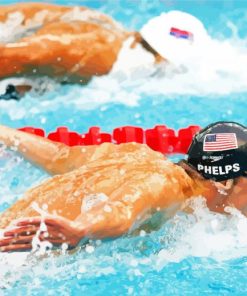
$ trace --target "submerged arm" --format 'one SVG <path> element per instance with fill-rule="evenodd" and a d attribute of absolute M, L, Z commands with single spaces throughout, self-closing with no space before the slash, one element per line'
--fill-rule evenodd
<path fill-rule="evenodd" d="M 114 145 L 113 144 L 109 144 L 101 146 L 83 146 L 70 147 L 64 144 L 54 142 L 49 140 L 45 138 L 34 135 L 4 126 L 0 126 L 0 141 L 8 147 L 16 147 L 17 151 L 21 154 L 28 160 L 45 170 L 51 174 L 62 174 L 78 168 L 90 160 L 95 153 L 99 152 L 103 153 L 102 150 L 113 149 Z"/>

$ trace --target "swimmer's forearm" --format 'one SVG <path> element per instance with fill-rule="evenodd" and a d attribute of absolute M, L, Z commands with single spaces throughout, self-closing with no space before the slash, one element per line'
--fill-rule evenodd
<path fill-rule="evenodd" d="M 118 206 L 114 206 L 106 205 L 90 211 L 86 213 L 82 213 L 74 222 L 79 232 L 82 233 L 82 238 L 86 237 L 92 239 L 101 239 L 117 237 L 126 234 L 134 223 L 136 218 L 133 214 L 128 205 L 125 205 L 118 201 Z"/>
<path fill-rule="evenodd" d="M 45 138 L 44 138 L 24 132 L 4 126 L 0 126 L 0 141 L 9 148 L 12 148 L 17 151 L 26 158 L 26 159 L 48 171 L 50 173 L 58 173 L 59 171 L 63 171 L 64 161 L 68 156 L 70 151 L 70 147 L 60 143 L 53 142 Z"/>
<path fill-rule="evenodd" d="M 13 147 L 13 149 L 23 155 L 26 159 L 45 170 L 51 174 L 63 174 L 79 168 L 94 158 L 99 158 L 103 155 L 109 154 L 110 152 L 115 151 L 115 144 L 107 143 L 101 145 L 81 146 L 70 147 L 64 144 L 51 141 L 45 138 L 34 135 L 11 128 L 0 125 L 0 141 L 9 148 Z"/>

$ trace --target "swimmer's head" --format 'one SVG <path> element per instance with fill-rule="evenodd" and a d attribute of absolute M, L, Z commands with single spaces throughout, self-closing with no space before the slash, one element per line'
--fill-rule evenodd
<path fill-rule="evenodd" d="M 204 178 L 213 180 L 217 182 L 236 178 L 242 176 L 246 176 L 247 168 L 247 128 L 240 124 L 233 122 L 217 122 L 208 126 L 195 135 L 188 152 L 188 163 L 198 171 Z"/>
<path fill-rule="evenodd" d="M 187 13 L 178 11 L 170 11 L 170 12 L 162 14 L 149 20 L 142 28 L 140 32 L 144 40 L 158 53 L 164 58 L 173 63 L 177 64 L 183 62 L 190 61 L 195 55 L 195 51 L 200 50 L 199 48 L 204 46 L 207 39 L 208 41 L 208 35 L 202 23 L 195 17 Z"/>

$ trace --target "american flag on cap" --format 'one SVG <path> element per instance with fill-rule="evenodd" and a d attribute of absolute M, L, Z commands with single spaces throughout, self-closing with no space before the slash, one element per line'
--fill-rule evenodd
<path fill-rule="evenodd" d="M 184 39 L 193 40 L 194 37 L 192 33 L 188 31 L 177 29 L 179 28 L 171 27 L 170 31 L 170 35 L 175 37 L 178 38 Z"/>
<path fill-rule="evenodd" d="M 215 134 L 208 134 L 204 137 L 203 150 L 206 151 L 223 151 L 227 150 L 236 149 L 238 148 L 238 145 L 236 135 L 235 133 L 219 133 Z"/>

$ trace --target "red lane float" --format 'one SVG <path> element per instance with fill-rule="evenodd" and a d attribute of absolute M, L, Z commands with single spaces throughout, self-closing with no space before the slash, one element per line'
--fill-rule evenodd
<path fill-rule="evenodd" d="M 56 131 L 48 134 L 47 138 L 53 141 L 63 143 L 70 146 L 85 145 L 97 145 L 106 142 L 110 142 L 118 144 L 130 142 L 145 143 L 154 150 L 166 154 L 181 153 L 186 154 L 193 137 L 201 128 L 197 125 L 193 125 L 176 131 L 163 125 L 158 125 L 153 128 L 145 130 L 139 127 L 129 126 L 119 127 L 113 130 L 112 134 L 101 132 L 99 127 L 90 127 L 88 133 L 80 134 L 70 130 L 66 127 L 58 127 Z M 43 129 L 31 127 L 24 127 L 19 129 L 19 130 L 40 136 L 45 138 L 45 132 Z"/>
<path fill-rule="evenodd" d="M 144 131 L 142 128 L 138 127 L 128 126 L 123 126 L 125 127 L 120 127 L 113 130 L 113 139 L 117 145 L 118 144 L 130 142 L 144 143 Z"/>
<path fill-rule="evenodd" d="M 105 142 L 112 142 L 112 135 L 107 133 L 100 133 L 100 128 L 98 127 L 91 127 L 90 129 L 89 127 L 89 132 L 81 135 L 82 139 L 82 145 L 97 145 L 101 144 Z"/>
<path fill-rule="evenodd" d="M 56 132 L 52 132 L 46 137 L 50 140 L 58 142 L 63 143 L 70 146 L 82 145 L 82 141 L 81 137 L 78 133 L 74 132 L 70 132 L 67 127 L 61 127 L 57 128 Z"/>
<path fill-rule="evenodd" d="M 19 128 L 20 131 L 23 131 L 29 133 L 34 134 L 38 136 L 45 137 L 45 133 L 43 129 L 30 127 L 22 127 L 24 128 Z"/>
<path fill-rule="evenodd" d="M 158 125 L 151 129 L 146 130 L 145 134 L 146 138 L 146 142 L 149 147 L 156 151 L 158 151 L 164 153 L 174 153 L 176 149 L 176 145 L 178 140 L 173 129 L 170 129 L 163 125 Z"/>

